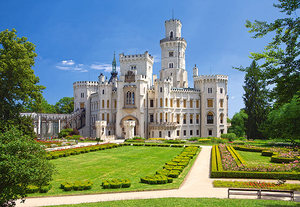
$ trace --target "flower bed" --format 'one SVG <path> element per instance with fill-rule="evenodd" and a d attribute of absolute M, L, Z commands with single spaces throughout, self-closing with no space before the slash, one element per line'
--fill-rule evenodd
<path fill-rule="evenodd" d="M 71 145 L 70 143 L 59 141 L 50 141 L 36 140 L 40 145 L 44 145 L 46 148 L 50 148 L 64 146 Z"/>
<path fill-rule="evenodd" d="M 291 190 L 300 191 L 300 184 L 281 184 L 266 182 L 261 182 L 251 181 L 247 182 L 241 181 L 225 181 L 215 180 L 213 183 L 214 187 L 222 187 L 231 188 L 229 187 L 236 188 L 246 188 L 265 189 L 270 189 L 287 190 Z"/>
<path fill-rule="evenodd" d="M 142 177 L 141 180 L 142 183 L 153 184 L 165 184 L 172 181 L 168 180 L 168 178 L 177 178 L 188 164 L 189 164 L 190 160 L 197 154 L 199 147 L 197 146 L 189 146 L 184 149 L 180 154 L 173 158 L 170 162 L 166 162 L 164 166 L 163 165 L 163 169 L 156 171 L 156 175 L 153 175 Z"/>
<path fill-rule="evenodd" d="M 245 164 L 240 155 L 236 152 L 234 148 L 223 145 L 218 145 L 220 146 L 215 145 L 212 150 L 211 163 L 211 177 L 238 178 L 255 178 L 278 179 L 282 179 L 280 178 L 289 179 L 300 179 L 300 166 L 297 161 L 292 163 L 279 165 L 258 165 L 254 167 L 249 166 L 245 165 Z"/>
<path fill-rule="evenodd" d="M 56 159 L 62 157 L 66 157 L 72 155 L 77 155 L 82 153 L 86 153 L 95 151 L 109 149 L 118 147 L 124 145 L 112 144 L 99 144 L 101 145 L 96 145 L 80 147 L 74 148 L 57 150 L 53 151 L 47 153 L 47 159 Z"/>
<path fill-rule="evenodd" d="M 108 189 L 125 188 L 129 188 L 131 185 L 131 183 L 129 179 L 112 179 L 110 180 L 105 180 L 102 182 L 102 186 L 104 189 Z"/>

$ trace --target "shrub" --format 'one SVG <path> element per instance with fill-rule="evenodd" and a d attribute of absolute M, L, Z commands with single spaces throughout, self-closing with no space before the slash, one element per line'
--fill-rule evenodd
<path fill-rule="evenodd" d="M 65 191 L 69 191 L 74 190 L 76 191 L 87 190 L 91 189 L 92 185 L 92 182 L 87 180 L 83 181 L 67 182 L 65 182 L 61 183 L 60 188 L 64 190 Z"/>
<path fill-rule="evenodd" d="M 143 177 L 141 179 L 141 183 L 154 184 L 164 184 L 169 183 L 173 181 L 173 179 L 169 179 L 167 176 L 159 174 L 157 174 L 155 175 Z"/>
<path fill-rule="evenodd" d="M 28 187 L 27 185 L 27 189 L 26 192 L 29 193 L 35 193 L 39 191 L 39 187 L 33 185 L 29 185 Z"/>
<path fill-rule="evenodd" d="M 48 185 L 46 186 L 42 186 L 39 191 L 41 193 L 47 193 L 52 187 L 52 185 Z"/>
<path fill-rule="evenodd" d="M 271 157 L 271 162 L 276 163 L 289 163 L 295 161 L 296 159 L 294 158 L 280 157 L 276 155 L 275 155 Z"/>
<path fill-rule="evenodd" d="M 110 180 L 106 180 L 102 181 L 102 185 L 103 189 L 107 189 L 112 188 L 112 189 L 123 188 L 129 188 L 131 185 L 131 183 L 129 179 L 112 179 Z"/>
<path fill-rule="evenodd" d="M 236 134 L 234 133 L 226 133 L 228 134 L 223 134 L 222 133 L 221 138 L 225 138 L 229 140 L 229 141 L 233 141 L 236 137 Z"/>

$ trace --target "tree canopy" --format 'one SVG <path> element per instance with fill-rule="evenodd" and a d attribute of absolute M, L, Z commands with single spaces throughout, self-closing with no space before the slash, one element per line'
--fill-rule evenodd
<path fill-rule="evenodd" d="M 21 197 L 25 197 L 26 193 L 26 189 L 28 185 L 32 185 L 41 186 L 47 185 L 51 178 L 53 171 L 53 167 L 46 158 L 46 151 L 34 140 L 31 137 L 23 135 L 23 133 L 11 126 L 11 129 L 1 134 L 0 132 L 0 202 L 0 206 L 12 199 L 16 199 Z"/>
<path fill-rule="evenodd" d="M 271 97 L 275 100 L 276 105 L 283 105 L 284 103 L 288 103 L 300 88 L 300 57 L 299 59 L 300 49 L 299 37 L 300 31 L 300 17 L 297 16 L 296 11 L 300 6 L 300 0 L 279 0 L 279 4 L 274 4 L 274 6 L 282 10 L 280 12 L 287 14 L 285 18 L 276 19 L 274 22 L 268 23 L 264 21 L 257 21 L 252 22 L 248 21 L 246 23 L 246 27 L 249 28 L 249 32 L 254 34 L 253 38 L 261 38 L 269 34 L 274 34 L 272 40 L 265 48 L 263 52 L 255 52 L 251 53 L 251 58 L 257 61 L 262 61 L 261 67 L 263 79 L 267 81 L 268 85 L 272 85 Z"/>
<path fill-rule="evenodd" d="M 244 137 L 246 134 L 245 121 L 247 120 L 248 116 L 242 108 L 237 114 L 236 112 L 231 120 L 231 125 L 229 129 L 228 128 L 228 133 L 232 133 L 236 134 L 237 137 Z"/>
<path fill-rule="evenodd" d="M 23 109 L 23 105 L 27 103 L 31 100 L 37 99 L 41 97 L 41 91 L 45 88 L 39 84 L 39 78 L 34 73 L 33 67 L 35 62 L 34 58 L 38 55 L 35 52 L 35 45 L 27 40 L 25 37 L 17 38 L 16 30 L 12 29 L 11 31 L 7 30 L 1 32 L 0 35 L 0 106 L 0 131 L 3 131 L 13 125 L 18 126 L 20 125 L 23 119 L 20 115 L 21 110 Z"/>

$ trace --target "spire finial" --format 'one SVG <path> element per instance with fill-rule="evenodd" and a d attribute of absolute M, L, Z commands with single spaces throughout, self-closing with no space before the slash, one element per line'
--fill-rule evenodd
<path fill-rule="evenodd" d="M 116 72 L 116 64 L 115 51 L 114 52 L 114 56 L 112 64 L 112 72 Z"/>

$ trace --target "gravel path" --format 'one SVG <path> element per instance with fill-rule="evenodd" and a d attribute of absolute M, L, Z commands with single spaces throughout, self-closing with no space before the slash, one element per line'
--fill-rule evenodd
<path fill-rule="evenodd" d="M 30 198 L 26 199 L 25 204 L 20 204 L 20 201 L 17 201 L 17 206 L 22 207 L 46 206 L 51 205 L 74 204 L 93 202 L 108 201 L 119 200 L 142 199 L 156 198 L 175 197 L 179 197 L 194 198 L 198 197 L 215 198 L 227 198 L 227 188 L 213 188 L 212 183 L 214 179 L 209 179 L 210 160 L 210 156 L 211 146 L 202 146 L 202 149 L 195 161 L 190 171 L 185 180 L 179 189 L 136 192 L 112 193 L 106 194 L 84 195 L 65 196 L 55 197 L 50 197 Z M 300 196 L 297 196 L 295 200 L 300 201 Z M 239 198 L 243 198 L 240 195 Z"/>

